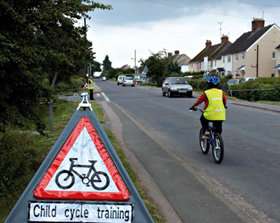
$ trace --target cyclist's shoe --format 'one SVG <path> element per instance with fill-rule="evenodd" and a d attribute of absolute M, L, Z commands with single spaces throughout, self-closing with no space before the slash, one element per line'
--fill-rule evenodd
<path fill-rule="evenodd" d="M 204 136 L 203 134 L 202 139 L 208 139 L 210 134 L 210 132 L 209 131 L 205 131 Z"/>

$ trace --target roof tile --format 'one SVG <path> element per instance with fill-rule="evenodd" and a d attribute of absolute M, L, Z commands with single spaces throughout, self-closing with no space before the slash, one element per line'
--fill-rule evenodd
<path fill-rule="evenodd" d="M 241 35 L 226 51 L 221 54 L 224 55 L 232 54 L 245 51 L 254 43 L 268 30 L 273 26 L 273 24 L 262 28 L 259 28 L 254 31 L 247 32 Z"/>

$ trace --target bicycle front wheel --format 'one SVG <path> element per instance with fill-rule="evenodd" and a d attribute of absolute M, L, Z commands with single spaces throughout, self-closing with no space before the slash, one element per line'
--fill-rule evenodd
<path fill-rule="evenodd" d="M 202 153 L 206 155 L 208 153 L 210 145 L 209 140 L 206 139 L 202 136 L 204 136 L 204 132 L 202 128 L 200 129 L 199 138 L 199 142 Z"/>
<path fill-rule="evenodd" d="M 104 190 L 109 186 L 110 180 L 108 176 L 105 172 L 99 171 L 98 171 L 94 173 L 91 178 L 91 181 L 90 181 L 93 188 L 99 191 L 102 190 Z"/>
<path fill-rule="evenodd" d="M 224 153 L 224 145 L 223 140 L 220 134 L 219 133 L 215 133 L 214 138 L 214 145 L 216 146 L 212 147 L 212 152 L 214 160 L 217 164 L 219 164 L 223 161 Z"/>

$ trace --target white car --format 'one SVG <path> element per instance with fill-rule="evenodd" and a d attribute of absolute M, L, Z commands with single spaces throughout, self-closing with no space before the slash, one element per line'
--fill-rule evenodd
<path fill-rule="evenodd" d="M 102 81 L 106 81 L 106 77 L 104 75 L 102 78 Z"/>
<path fill-rule="evenodd" d="M 228 81 L 227 82 L 228 87 L 230 85 L 240 84 L 241 83 L 241 79 L 231 79 Z"/>
<path fill-rule="evenodd" d="M 117 79 L 117 85 L 122 84 L 123 81 L 126 76 L 124 75 L 119 75 Z"/>
<path fill-rule="evenodd" d="M 135 82 L 134 77 L 130 76 L 126 76 L 123 80 L 122 84 L 123 88 L 125 86 L 131 85 L 130 86 L 134 87 L 135 86 Z"/>
<path fill-rule="evenodd" d="M 248 77 L 244 78 L 244 80 L 245 82 L 253 80 L 256 80 L 258 78 L 254 77 Z"/>

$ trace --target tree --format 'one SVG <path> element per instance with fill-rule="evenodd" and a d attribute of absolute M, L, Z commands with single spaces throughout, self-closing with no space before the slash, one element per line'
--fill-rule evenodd
<path fill-rule="evenodd" d="M 165 78 L 164 74 L 166 67 L 167 62 L 168 62 L 165 51 L 160 51 L 157 53 L 153 53 L 149 58 L 145 60 L 141 60 L 141 66 L 147 66 L 149 70 L 148 69 L 147 77 L 149 77 L 155 84 L 159 86 L 161 85 L 164 78 Z"/>
<path fill-rule="evenodd" d="M 103 61 L 103 65 L 102 63 L 103 67 L 103 71 L 107 71 L 111 69 L 112 68 L 111 65 L 112 64 L 110 60 L 109 61 L 109 57 L 110 56 L 106 55 L 104 60 Z"/>
<path fill-rule="evenodd" d="M 44 128 L 43 124 L 44 111 L 47 107 L 40 104 L 50 101 L 54 92 L 50 87 L 54 88 L 58 80 L 64 79 L 65 80 L 69 79 L 73 73 L 79 72 L 85 65 L 86 61 L 90 61 L 93 57 L 91 43 L 86 38 L 86 28 L 75 26 L 76 21 L 84 17 L 90 17 L 86 14 L 96 8 L 105 9 L 111 9 L 111 6 L 104 5 L 90 0 L 72 0 L 66 1 L 56 0 L 46 1 L 42 0 L 32 1 L 0 0 L 0 20 L 1 24 L 0 31 L 0 105 L 1 112 L 0 117 L 0 131 L 4 131 L 8 123 L 18 126 L 23 127 L 28 120 L 36 124 L 38 131 Z"/>
<path fill-rule="evenodd" d="M 177 74 L 177 75 L 181 73 L 181 69 L 177 62 L 174 63 L 173 61 L 169 61 L 167 65 L 166 72 L 165 71 L 166 75 L 171 74 Z"/>
<path fill-rule="evenodd" d="M 167 54 L 166 50 L 162 50 L 157 53 L 152 53 L 152 54 L 149 58 L 145 60 L 142 59 L 140 60 L 141 64 L 142 68 L 143 67 L 147 66 L 148 68 L 147 77 L 151 79 L 156 85 L 161 86 L 162 83 L 165 78 L 169 76 L 181 76 L 181 69 L 177 62 L 174 63 L 172 57 L 168 57 Z"/>
<path fill-rule="evenodd" d="M 91 68 L 92 74 L 95 72 L 101 72 L 102 71 L 101 68 L 101 64 L 100 63 L 96 61 L 92 61 L 91 64 Z"/>

